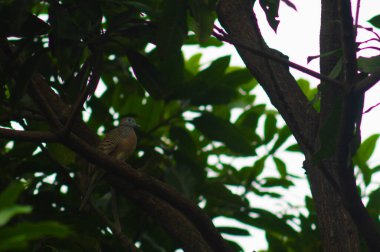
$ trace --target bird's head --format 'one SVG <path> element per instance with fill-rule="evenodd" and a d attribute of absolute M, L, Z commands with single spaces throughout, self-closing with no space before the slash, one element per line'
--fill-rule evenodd
<path fill-rule="evenodd" d="M 126 126 L 134 128 L 136 128 L 140 127 L 140 125 L 136 123 L 135 119 L 131 117 L 125 117 L 127 118 L 122 118 L 120 122 L 120 126 Z"/>

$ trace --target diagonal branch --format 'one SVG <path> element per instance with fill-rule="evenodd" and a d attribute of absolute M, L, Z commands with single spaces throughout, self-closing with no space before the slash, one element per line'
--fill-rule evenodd
<path fill-rule="evenodd" d="M 63 137 L 59 140 L 66 146 L 87 159 L 92 163 L 107 170 L 111 174 L 123 179 L 125 181 L 137 187 L 145 190 L 155 195 L 164 200 L 177 209 L 193 223 L 213 250 L 218 251 L 231 251 L 230 249 L 222 237 L 218 232 L 208 216 L 197 206 L 191 201 L 167 185 L 152 177 L 146 175 L 133 168 L 127 164 L 116 160 L 90 145 L 78 137 L 71 133 L 69 133 L 67 137 Z"/>
<path fill-rule="evenodd" d="M 57 135 L 60 142 L 80 155 L 99 167 L 103 167 L 108 172 L 139 188 L 143 189 L 150 193 L 167 202 L 173 207 L 180 211 L 185 216 L 189 219 L 202 235 L 203 238 L 214 251 L 229 252 L 231 250 L 210 219 L 201 209 L 190 200 L 186 198 L 170 187 L 156 179 L 146 175 L 138 171 L 125 163 L 115 160 L 111 157 L 105 154 L 96 148 L 91 143 L 98 141 L 96 136 L 92 139 L 84 140 L 71 132 L 68 132 L 67 135 Z M 34 79 L 37 81 L 32 82 L 31 93 L 34 98 L 47 118 L 51 126 L 59 130 L 63 127 L 58 117 L 53 110 L 53 104 L 59 103 L 58 99 L 52 98 L 55 94 L 50 92 L 45 83 L 42 77 Z M 62 108 L 64 111 L 63 105 L 59 104 Z M 43 93 L 48 97 L 44 97 Z"/>
<path fill-rule="evenodd" d="M 214 31 L 212 35 L 221 41 L 226 42 L 238 47 L 243 48 L 257 55 L 277 62 L 282 63 L 299 71 L 326 82 L 336 85 L 341 88 L 343 88 L 343 83 L 337 80 L 336 80 L 312 70 L 300 65 L 288 60 L 287 58 L 281 57 L 272 53 L 267 52 L 244 44 L 234 39 L 223 31 L 222 29 L 215 27 L 217 32 Z"/>
<path fill-rule="evenodd" d="M 353 88 L 353 92 L 356 93 L 361 93 L 363 94 L 371 88 L 380 81 L 380 69 L 377 70 L 370 75 L 362 80 L 359 81 L 354 84 Z"/>
<path fill-rule="evenodd" d="M 217 12 L 219 21 L 231 38 L 234 38 L 234 43 L 237 43 L 236 48 L 241 57 L 252 74 L 256 78 L 270 98 L 271 102 L 278 110 L 291 130 L 300 146 L 305 151 L 312 151 L 314 147 L 315 138 L 318 126 L 318 113 L 313 109 L 308 100 L 289 71 L 287 58 L 279 52 L 267 46 L 260 32 L 255 15 L 252 10 L 252 1 L 246 0 L 219 0 L 217 7 Z M 271 55 L 271 59 L 283 58 L 287 62 L 281 63 L 274 61 L 270 61 L 268 66 L 267 61 L 268 55 Z M 265 53 L 265 57 L 257 57 L 257 51 L 261 51 Z M 246 45 L 250 48 L 242 47 Z M 268 68 L 272 68 L 271 72 Z M 253 52 L 252 48 L 256 51 Z"/>
<path fill-rule="evenodd" d="M 80 95 L 76 101 L 71 111 L 71 113 L 62 130 L 62 134 L 67 134 L 71 127 L 75 118 L 77 118 L 78 114 L 83 107 L 84 104 L 88 97 L 92 95 L 95 91 L 100 79 L 101 75 L 101 71 L 103 60 L 102 58 L 103 56 L 102 52 L 95 52 L 94 56 L 93 54 L 89 61 L 92 66 L 92 69 L 88 85 L 83 87 L 82 93 Z"/>

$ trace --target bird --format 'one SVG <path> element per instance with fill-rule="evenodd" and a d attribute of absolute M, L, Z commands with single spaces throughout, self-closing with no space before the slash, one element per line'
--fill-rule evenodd
<path fill-rule="evenodd" d="M 125 161 L 135 150 L 137 143 L 137 137 L 135 132 L 135 128 L 141 127 L 138 125 L 133 117 L 127 117 L 121 119 L 119 126 L 113 129 L 106 134 L 104 138 L 99 144 L 97 148 L 105 154 L 109 155 L 117 160 L 121 161 Z M 95 165 L 90 163 L 88 168 L 90 177 L 89 183 L 86 191 L 83 198 L 80 208 L 81 211 L 87 203 L 96 184 L 104 175 L 105 171 L 96 168 Z"/>

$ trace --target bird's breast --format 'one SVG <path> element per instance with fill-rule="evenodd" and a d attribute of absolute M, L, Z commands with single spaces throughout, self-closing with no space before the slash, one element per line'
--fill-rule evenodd
<path fill-rule="evenodd" d="M 137 142 L 137 138 L 135 133 L 133 130 L 131 131 L 120 139 L 120 141 L 116 147 L 114 152 L 112 154 L 116 159 L 124 161 L 127 158 L 132 154 L 136 147 Z"/>

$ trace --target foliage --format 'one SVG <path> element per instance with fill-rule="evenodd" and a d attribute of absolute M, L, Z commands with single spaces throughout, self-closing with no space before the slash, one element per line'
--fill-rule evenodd
<path fill-rule="evenodd" d="M 134 116 L 142 127 L 137 133 L 139 141 L 135 155 L 128 160 L 129 164 L 170 185 L 200 206 L 211 218 L 226 217 L 265 231 L 270 251 L 317 251 L 321 246 L 317 237 L 315 212 L 310 198 L 305 198 L 306 214 L 293 211 L 273 212 L 250 201 L 250 195 L 283 201 L 284 190 L 292 187 L 296 180 L 287 170 L 286 161 L 278 155 L 286 151 L 299 151 L 298 146 L 289 144 L 291 135 L 287 126 L 278 121 L 277 113 L 256 102 L 255 91 L 257 83 L 246 68 L 230 66 L 230 56 L 219 57 L 209 64 L 203 63 L 201 54 L 195 54 L 185 60 L 182 49 L 195 44 L 206 48 L 222 46 L 220 42 L 210 36 L 215 19 L 215 0 L 180 1 L 176 0 L 114 1 L 97 0 L 29 1 L 10 0 L 0 2 L 1 43 L 5 53 L 0 53 L 0 72 L 2 84 L 0 95 L 1 126 L 34 130 L 45 130 L 49 127 L 37 105 L 31 99 L 28 88 L 34 75 L 41 74 L 67 105 L 73 105 L 91 78 L 97 71 L 101 73 L 101 81 L 96 94 L 87 100 L 83 117 L 92 131 L 103 133 L 113 127 L 113 122 L 124 116 Z M 10 141 L 0 138 L 2 174 L 0 184 L 3 188 L 13 180 L 23 181 L 26 190 L 21 201 L 33 207 L 14 205 L 21 191 L 19 186 L 10 186 L 0 197 L 0 224 L 5 225 L 0 228 L 0 249 L 10 244 L 2 250 L 39 248 L 43 250 L 91 251 L 100 248 L 105 251 L 120 251 L 121 244 L 102 217 L 113 219 L 109 186 L 101 181 L 92 197 L 101 214 L 94 211 L 80 212 L 81 192 L 81 174 L 88 164 L 78 154 L 57 143 Z M 127 199 L 120 198 L 118 204 L 123 232 L 144 251 L 173 251 L 180 246 L 157 224 L 156 220 Z M 378 168 L 371 169 L 367 162 L 372 154 L 378 138 L 377 134 L 364 142 L 355 159 L 367 186 Z M 276 30 L 279 1 L 260 1 L 272 28 Z M 247 229 L 224 225 L 218 229 L 223 234 L 238 236 L 251 235 Z M 369 206 L 374 215 L 380 213 L 380 206 L 375 202 L 379 194 L 376 190 L 370 197 Z M 317 93 L 304 79 L 299 83 L 311 101 Z M 251 164 L 240 168 L 236 161 L 240 158 L 250 158 Z M 28 217 L 18 219 L 16 226 L 9 226 L 11 218 L 22 213 Z M 20 237 L 15 248 L 4 234 L 12 234 L 14 239 Z M 371 65 L 364 62 L 363 67 L 371 72 Z M 269 176 L 267 171 L 274 168 L 278 171 Z M 68 235 L 67 225 L 74 235 Z M 242 249 L 234 243 L 237 251 Z"/>
<path fill-rule="evenodd" d="M 23 189 L 23 185 L 20 183 L 12 183 L 0 194 L 0 251 L 11 251 L 23 249 L 27 249 L 30 242 L 46 237 L 55 238 L 66 238 L 70 233 L 67 227 L 52 221 L 43 221 L 35 222 L 37 221 L 30 222 L 27 218 L 15 217 L 21 214 L 32 214 L 32 208 L 29 206 L 19 205 L 15 203 Z"/>

